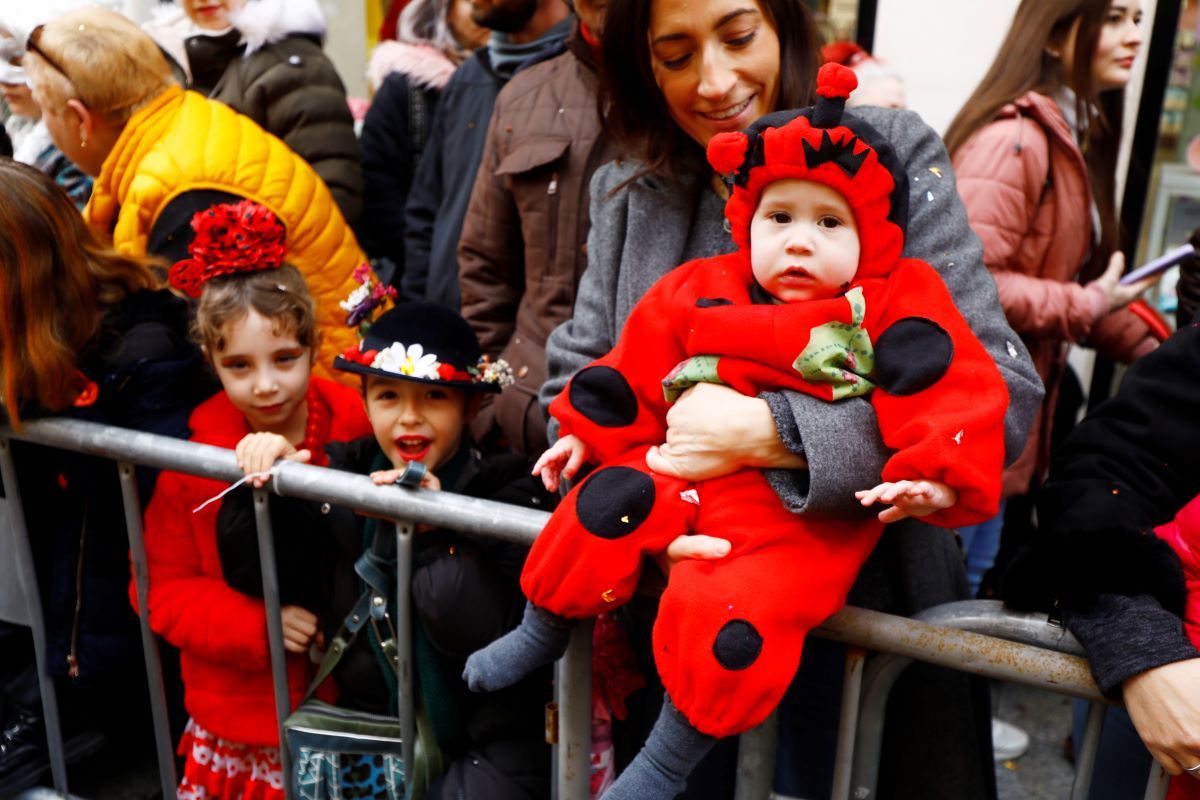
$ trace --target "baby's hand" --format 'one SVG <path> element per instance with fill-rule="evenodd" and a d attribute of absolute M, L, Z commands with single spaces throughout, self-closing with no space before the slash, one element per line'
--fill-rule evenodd
<path fill-rule="evenodd" d="M 891 483 L 883 483 L 869 490 L 860 491 L 855 494 L 863 506 L 869 506 L 877 502 L 890 503 L 891 507 L 879 512 L 878 517 L 883 523 L 891 523 L 907 517 L 924 517 L 936 511 L 948 508 L 954 505 L 958 499 L 957 491 L 945 483 L 931 480 L 923 480 L 911 481 L 905 480 Z"/>
<path fill-rule="evenodd" d="M 568 435 L 561 438 L 540 456 L 530 473 L 535 476 L 540 476 L 547 491 L 554 492 L 558 490 L 560 478 L 572 479 L 591 455 L 590 447 L 579 438 L 573 435 Z"/>
<path fill-rule="evenodd" d="M 324 642 L 318 628 L 318 618 L 306 609 L 295 605 L 281 607 L 281 617 L 285 650 L 295 653 L 306 653 L 311 645 L 315 640 L 320 647 Z"/>
<path fill-rule="evenodd" d="M 394 484 L 398 481 L 406 469 L 398 469 L 382 470 L 371 473 L 370 477 L 376 485 L 389 485 Z M 441 486 L 440 481 L 432 471 L 426 471 L 420 483 L 419 488 L 427 489 L 435 491 L 441 491 Z"/>
<path fill-rule="evenodd" d="M 246 435 L 237 445 L 235 451 L 238 465 L 246 475 L 254 475 L 269 472 L 276 461 L 281 458 L 302 463 L 310 460 L 312 454 L 308 449 L 298 451 L 285 437 L 273 433 L 259 432 Z M 259 475 L 250 481 L 255 488 L 261 488 L 270 477 Z"/>

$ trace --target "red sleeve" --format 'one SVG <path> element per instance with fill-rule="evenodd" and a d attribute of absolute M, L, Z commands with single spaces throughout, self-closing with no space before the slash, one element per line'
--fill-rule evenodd
<path fill-rule="evenodd" d="M 592 448 L 594 461 L 606 462 L 637 446 L 665 442 L 667 401 L 664 396 L 662 380 L 687 356 L 673 324 L 679 316 L 672 313 L 672 303 L 698 261 L 677 268 L 658 281 L 638 302 L 628 317 L 615 347 L 607 354 L 577 372 L 550 406 L 550 414 L 560 422 L 560 435 L 572 434 L 581 438 Z"/>
<path fill-rule="evenodd" d="M 149 578 L 149 627 L 181 650 L 251 670 L 261 670 L 269 668 L 264 604 L 229 587 L 223 580 L 215 553 L 215 524 L 219 504 L 212 504 L 194 515 L 191 510 L 223 488 L 220 483 L 164 471 L 145 514 L 145 533 Z M 130 591 L 136 609 L 136 591 L 132 585 Z"/>
<path fill-rule="evenodd" d="M 1009 396 L 998 368 L 956 308 L 944 283 L 927 263 L 905 259 L 876 291 L 866 295 L 866 326 L 873 341 L 875 366 L 872 376 L 877 387 L 871 394 L 885 445 L 895 452 L 883 469 L 883 481 L 925 478 L 944 482 L 959 491 L 958 504 L 924 518 L 930 523 L 946 527 L 975 524 L 996 515 L 1000 496 L 1004 449 L 1004 418 Z"/>

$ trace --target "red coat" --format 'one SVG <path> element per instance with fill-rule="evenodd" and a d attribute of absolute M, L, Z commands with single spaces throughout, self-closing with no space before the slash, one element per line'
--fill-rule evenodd
<path fill-rule="evenodd" d="M 192 510 L 227 487 L 220 481 L 163 471 L 145 517 L 145 537 L 149 569 L 149 627 L 180 650 L 186 709 L 198 724 L 222 738 L 247 744 L 278 746 L 278 731 L 271 679 L 263 602 L 233 590 L 223 580 L 215 533 L 219 503 L 212 504 L 195 514 Z M 245 420 L 222 391 L 196 408 L 190 419 L 191 441 L 232 449 L 250 431 Z M 371 433 L 360 396 L 354 390 L 314 376 L 309 384 L 329 409 L 330 430 L 326 440 L 351 440 Z M 289 682 L 293 707 L 301 699 L 312 670 L 305 656 L 289 656 Z M 136 591 L 131 584 L 130 594 L 136 611 Z"/>
<path fill-rule="evenodd" d="M 984 247 L 984 261 L 996 282 L 1000 301 L 1011 327 L 1022 337 L 1046 386 L 1046 397 L 1022 456 L 1004 472 L 1005 496 L 1025 493 L 1032 477 L 1042 478 L 1049 461 L 1050 425 L 1065 364 L 1068 343 L 1086 340 L 1107 356 L 1127 363 L 1155 347 L 1146 324 L 1125 308 L 1109 315 L 1107 301 L 1099 287 L 1084 288 L 1077 275 L 1094 242 L 1086 162 L 1055 99 L 1032 91 L 998 111 L 995 119 L 972 135 L 952 157 L 957 183 L 971 226 Z"/>

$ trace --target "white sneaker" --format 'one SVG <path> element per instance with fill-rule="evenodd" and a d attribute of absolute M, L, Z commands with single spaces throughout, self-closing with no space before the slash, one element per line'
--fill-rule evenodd
<path fill-rule="evenodd" d="M 1017 759 L 1027 752 L 1030 741 L 1029 735 L 1019 727 L 994 717 L 991 719 L 994 761 L 1000 762 Z"/>

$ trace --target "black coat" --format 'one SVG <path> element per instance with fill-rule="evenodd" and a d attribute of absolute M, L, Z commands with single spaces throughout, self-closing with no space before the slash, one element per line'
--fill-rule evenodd
<path fill-rule="evenodd" d="M 1095 409 L 1071 434 L 1056 455 L 1039 504 L 1040 539 L 1014 564 L 1002 586 L 1006 602 L 1018 608 L 1060 607 L 1070 628 L 1086 647 L 1100 689 L 1115 694 L 1124 679 L 1157 666 L 1200 655 L 1185 639 L 1181 623 L 1186 591 L 1180 562 L 1170 546 L 1151 532 L 1154 527 L 1168 520 L 1200 491 L 1200 327 L 1194 323 L 1177 331 L 1159 348 L 1131 365 L 1116 395 Z"/>
<path fill-rule="evenodd" d="M 447 686 L 457 719 L 438 725 L 438 740 L 451 766 L 429 796 L 473 800 L 530 800 L 549 796 L 549 750 L 544 741 L 544 705 L 550 698 L 550 671 L 539 671 L 510 689 L 485 695 L 470 693 L 461 677 L 466 656 L 517 626 L 526 603 L 518 582 L 527 549 L 517 545 L 438 529 L 416 534 L 412 594 L 414 612 L 440 667 L 437 678 Z M 271 516 L 279 553 L 303 553 L 302 564 L 280 563 L 281 597 L 307 595 L 307 588 L 294 588 L 296 583 L 328 586 L 328 597 L 311 601 L 329 641 L 363 591 L 352 566 L 364 549 L 364 518 L 345 508 L 285 498 L 271 498 Z M 460 494 L 548 510 L 555 500 L 529 474 L 529 461 L 517 456 L 481 457 L 473 451 L 464 454 L 457 478 L 443 488 Z M 218 546 L 226 581 L 239 591 L 262 596 L 251 493 L 239 490 L 225 497 L 218 519 Z M 378 652 L 361 633 L 333 672 L 339 687 L 339 705 L 380 713 L 390 712 L 389 693 Z M 329 467 L 365 475 L 377 467 L 381 451 L 372 437 L 348 443 L 331 443 L 327 448 Z M 331 584 L 319 574 L 335 563 Z M 418 656 L 418 681 L 423 680 Z"/>
<path fill-rule="evenodd" d="M 398 285 L 405 268 L 405 206 L 421 154 L 428 143 L 440 90 L 418 85 L 407 75 L 395 71 L 385 79 L 374 99 L 364 121 L 360 143 L 363 171 L 363 210 L 358 227 L 360 243 L 371 258 L 388 258 L 395 266 L 393 285 Z"/>
<path fill-rule="evenodd" d="M 116 465 L 106 459 L 15 442 L 13 449 L 22 501 L 35 559 L 45 618 L 50 669 L 54 675 L 69 674 L 69 662 L 77 668 L 75 684 L 83 686 L 143 668 L 136 619 L 129 604 L 129 545 Z M 168 292 L 140 291 L 126 298 L 105 315 L 101 330 L 79 357 L 80 370 L 99 387 L 96 401 L 88 407 L 72 407 L 57 415 L 181 438 L 188 436 L 187 421 L 193 406 L 213 391 L 197 348 L 188 340 L 185 304 Z M 155 471 L 138 470 L 140 499 L 143 509 L 151 496 Z M 38 409 L 26 409 L 25 417 L 35 415 Z"/>

